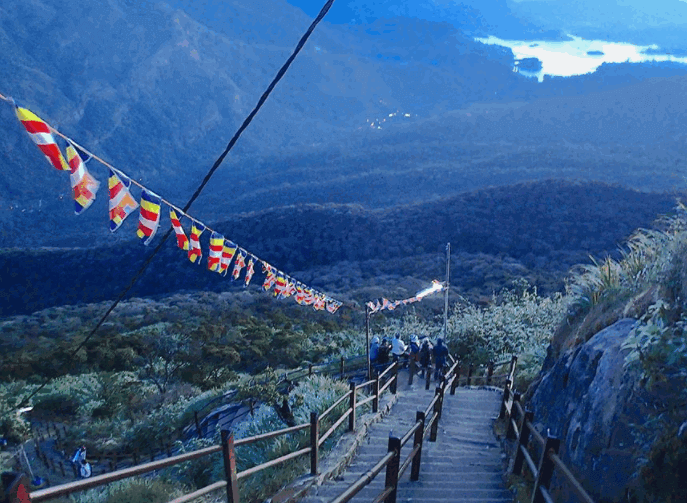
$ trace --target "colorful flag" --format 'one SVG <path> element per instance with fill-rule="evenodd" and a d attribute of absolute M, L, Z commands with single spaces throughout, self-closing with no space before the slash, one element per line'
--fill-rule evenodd
<path fill-rule="evenodd" d="M 244 249 L 239 248 L 234 262 L 234 267 L 232 273 L 232 279 L 236 280 L 239 278 L 241 271 L 246 265 L 245 260 L 247 253 Z"/>
<path fill-rule="evenodd" d="M 317 296 L 316 294 L 313 304 L 313 308 L 316 310 L 321 310 L 325 309 L 325 299 L 324 295 L 320 294 L 318 294 Z"/>
<path fill-rule="evenodd" d="M 279 298 L 282 298 L 286 287 L 287 281 L 286 277 L 280 270 L 276 274 L 276 278 L 275 282 L 276 284 L 274 288 L 274 296 L 279 296 Z"/>
<path fill-rule="evenodd" d="M 316 295 L 312 288 L 308 287 L 304 288 L 305 295 L 303 301 L 303 305 L 311 305 L 315 302 L 316 296 Z"/>
<path fill-rule="evenodd" d="M 151 241 L 156 233 L 160 222 L 160 214 L 162 201 L 160 196 L 147 189 L 143 189 L 141 196 L 140 212 L 139 223 L 137 233 L 138 237 L 143 240 L 143 245 L 148 245 Z"/>
<path fill-rule="evenodd" d="M 224 237 L 220 234 L 214 231 L 211 235 L 210 240 L 208 262 L 208 270 L 220 273 L 220 265 L 223 251 L 224 247 Z"/>
<path fill-rule="evenodd" d="M 366 304 L 369 309 L 370 314 L 375 313 L 380 310 L 380 308 L 379 304 L 371 301 L 370 301 Z"/>
<path fill-rule="evenodd" d="M 230 264 L 235 254 L 238 247 L 236 244 L 229 240 L 224 239 L 224 242 L 219 271 L 224 276 L 226 276 Z"/>
<path fill-rule="evenodd" d="M 251 280 L 254 273 L 254 258 L 252 255 L 248 263 L 245 278 L 245 286 L 248 286 Z"/>
<path fill-rule="evenodd" d="M 286 284 L 283 290 L 282 297 L 285 298 L 292 296 L 296 291 L 295 285 L 292 279 L 288 277 L 286 279 Z"/>
<path fill-rule="evenodd" d="M 174 209 L 170 207 L 170 217 L 172 224 L 177 240 L 177 245 L 179 249 L 185 250 L 189 250 L 189 241 L 185 233 L 178 217 Z"/>
<path fill-rule="evenodd" d="M 129 191 L 131 181 L 123 175 L 119 175 L 110 168 L 108 181 L 109 191 L 109 207 L 110 229 L 113 232 L 119 228 L 126 217 L 138 208 L 138 204 L 131 195 Z"/>
<path fill-rule="evenodd" d="M 192 229 L 190 237 L 190 247 L 188 251 L 188 256 L 189 260 L 193 263 L 200 263 L 200 259 L 202 258 L 202 251 L 199 240 L 200 236 L 203 232 L 205 230 L 205 226 L 199 222 L 192 220 Z"/>
<path fill-rule="evenodd" d="M 304 304 L 305 294 L 304 288 L 302 284 L 298 283 L 296 286 L 296 299 L 295 299 L 298 304 L 302 305 Z"/>
<path fill-rule="evenodd" d="M 389 309 L 389 310 L 393 309 L 391 306 L 392 304 L 388 299 L 384 298 L 382 298 L 382 302 L 381 309 Z"/>
<path fill-rule="evenodd" d="M 89 207 L 94 202 L 100 183 L 87 171 L 85 163 L 91 158 L 78 149 L 69 142 L 66 151 L 69 165 L 71 169 L 70 180 L 75 202 L 75 212 L 77 215 Z"/>
<path fill-rule="evenodd" d="M 34 142 L 42 152 L 50 163 L 58 170 L 70 171 L 70 167 L 65 160 L 52 134 L 48 125 L 43 120 L 27 109 L 16 105 L 15 111 L 17 116 Z"/>
<path fill-rule="evenodd" d="M 335 299 L 327 299 L 326 302 L 326 307 L 327 311 L 333 314 L 341 307 L 342 303 L 334 300 Z"/>
<path fill-rule="evenodd" d="M 268 291 L 276 282 L 276 275 L 272 266 L 266 262 L 262 260 L 262 272 L 266 275 L 263 283 L 262 287 L 264 291 Z"/>

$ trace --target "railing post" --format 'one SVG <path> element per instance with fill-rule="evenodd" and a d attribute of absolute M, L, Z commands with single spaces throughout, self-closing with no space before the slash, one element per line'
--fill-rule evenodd
<path fill-rule="evenodd" d="M 380 386 L 379 373 L 375 371 L 374 373 L 375 377 L 374 388 L 374 397 L 372 404 L 373 409 L 373 413 L 377 413 L 379 408 L 379 392 Z"/>
<path fill-rule="evenodd" d="M 443 402 L 443 390 L 440 388 L 436 388 L 435 393 L 438 397 L 438 398 L 434 405 L 433 411 L 436 415 L 436 419 L 433 421 L 430 433 L 430 442 L 436 442 L 438 431 L 438 423 L 441 417 L 442 408 Z"/>
<path fill-rule="evenodd" d="M 488 363 L 487 378 L 487 386 L 491 385 L 493 373 L 494 371 L 494 363 L 495 362 L 491 361 Z"/>
<path fill-rule="evenodd" d="M 506 438 L 512 440 L 516 438 L 516 434 L 513 425 L 513 418 L 515 406 L 515 402 L 520 402 L 521 397 L 521 393 L 515 392 L 513 398 L 513 402 L 510 415 L 507 416 L 508 422 L 508 428 Z"/>
<path fill-rule="evenodd" d="M 221 433 L 222 449 L 224 461 L 225 476 L 227 484 L 227 503 L 239 503 L 239 499 L 238 482 L 236 470 L 236 462 L 234 448 L 234 439 L 233 432 L 222 429 Z"/>
<path fill-rule="evenodd" d="M 197 432 L 198 438 L 202 438 L 202 434 L 201 432 L 200 425 L 198 417 L 198 412 L 194 410 L 194 414 L 195 424 Z"/>
<path fill-rule="evenodd" d="M 460 374 L 461 368 L 461 364 L 459 363 L 456 367 L 455 376 L 454 380 L 452 382 L 451 386 L 450 393 L 452 396 L 456 394 L 455 393 L 456 388 L 459 384 Z"/>
<path fill-rule="evenodd" d="M 388 452 L 394 452 L 394 455 L 390 462 L 387 464 L 385 484 L 385 488 L 393 487 L 393 489 L 384 501 L 384 503 L 396 503 L 398 479 L 398 475 L 400 464 L 400 458 L 401 442 L 400 438 L 390 436 L 388 443 Z"/>
<path fill-rule="evenodd" d="M 499 420 L 505 418 L 507 413 L 507 403 L 510 397 L 510 391 L 511 381 L 506 379 L 506 385 L 505 383 L 504 390 L 502 404 L 499 416 Z"/>
<path fill-rule="evenodd" d="M 314 365 L 310 364 L 308 366 L 308 375 L 311 376 L 313 372 L 313 366 Z"/>
<path fill-rule="evenodd" d="M 419 480 L 421 460 L 422 446 L 424 434 L 425 419 L 425 415 L 424 411 L 416 411 L 416 420 L 421 422 L 419 429 L 415 431 L 413 447 L 419 447 L 417 452 L 412 462 L 410 480 L 415 481 Z"/>
<path fill-rule="evenodd" d="M 311 450 L 310 455 L 311 475 L 317 475 L 318 471 L 319 447 L 319 416 L 317 412 L 310 412 L 310 442 Z"/>
<path fill-rule="evenodd" d="M 416 363 L 414 358 L 411 358 L 409 364 L 409 379 L 408 384 L 412 386 L 414 378 L 415 370 L 415 363 Z"/>
<path fill-rule="evenodd" d="M 425 390 L 429 390 L 432 372 L 432 366 L 428 364 L 427 371 L 425 387 Z"/>
<path fill-rule="evenodd" d="M 532 503 L 544 503 L 545 500 L 539 489 L 541 487 L 548 489 L 549 487 L 554 468 L 554 464 L 548 456 L 550 452 L 557 454 L 560 446 L 560 439 L 547 435 L 547 436 L 540 460 L 538 470 L 538 475 L 535 482 L 533 493 Z"/>
<path fill-rule="evenodd" d="M 340 363 L 340 379 L 343 380 L 344 378 L 344 358 L 345 357 L 341 356 Z"/>
<path fill-rule="evenodd" d="M 515 371 L 516 366 L 518 358 L 516 355 L 513 355 L 511 361 L 510 369 L 509 374 L 509 380 L 514 381 Z"/>
<path fill-rule="evenodd" d="M 394 362 L 394 367 L 392 372 L 393 376 L 393 381 L 391 385 L 390 384 L 390 389 L 391 393 L 395 395 L 397 393 L 398 373 L 399 362 Z"/>
<path fill-rule="evenodd" d="M 527 410 L 525 414 L 521 429 L 512 472 L 513 474 L 520 475 L 524 460 L 524 455 L 521 448 L 527 449 L 530 435 L 530 430 L 527 423 L 533 421 L 533 411 Z"/>
<path fill-rule="evenodd" d="M 349 417 L 349 431 L 355 431 L 356 419 L 356 386 L 354 381 L 351 381 L 349 385 L 351 394 L 350 397 L 349 409 L 351 410 Z"/>
<path fill-rule="evenodd" d="M 467 380 L 467 386 L 470 386 L 471 384 L 471 380 L 473 372 L 474 367 L 473 363 L 470 363 L 468 371 Z"/>

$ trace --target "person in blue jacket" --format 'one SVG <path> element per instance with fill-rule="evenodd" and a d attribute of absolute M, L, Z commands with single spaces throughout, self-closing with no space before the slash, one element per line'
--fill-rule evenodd
<path fill-rule="evenodd" d="M 371 342 L 369 355 L 371 364 L 374 365 L 377 361 L 379 353 L 379 338 L 378 336 L 374 336 Z"/>

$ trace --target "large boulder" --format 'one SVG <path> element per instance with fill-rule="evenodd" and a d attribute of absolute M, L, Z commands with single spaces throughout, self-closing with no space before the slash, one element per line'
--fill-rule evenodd
<path fill-rule="evenodd" d="M 635 319 L 625 318 L 600 331 L 585 343 L 565 353 L 544 374 L 534 390 L 529 390 L 529 407 L 534 411 L 534 424 L 544 436 L 548 433 L 561 439 L 560 456 L 584 487 L 597 502 L 614 502 L 625 501 L 627 491 L 632 482 L 632 475 L 637 469 L 636 461 L 640 449 L 634 442 L 631 424 L 644 422 L 646 392 L 639 388 L 637 372 L 623 366 L 627 350 L 622 350 L 621 346 L 636 323 Z M 558 502 L 578 501 L 563 478 L 555 474 L 551 488 Z"/>

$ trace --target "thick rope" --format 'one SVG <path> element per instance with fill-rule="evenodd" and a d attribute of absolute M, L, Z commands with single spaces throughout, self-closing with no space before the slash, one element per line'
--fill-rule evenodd
<path fill-rule="evenodd" d="M 316 27 L 325 16 L 335 0 L 328 0 L 306 32 L 301 38 L 291 55 L 284 64 L 260 98 L 258 102 L 231 139 L 224 151 L 215 162 L 201 183 L 183 209 L 185 213 L 200 194 L 222 162 L 238 140 L 241 135 L 251 122 L 301 50 Z M 173 232 L 171 227 L 164 235 L 159 243 L 125 288 L 91 331 L 70 355 L 69 359 L 73 358 L 86 344 L 102 325 L 119 303 L 133 287 L 156 255 Z M 49 377 L 34 391 L 13 409 L 13 411 L 25 406 L 28 402 L 33 397 L 51 381 Z"/>

